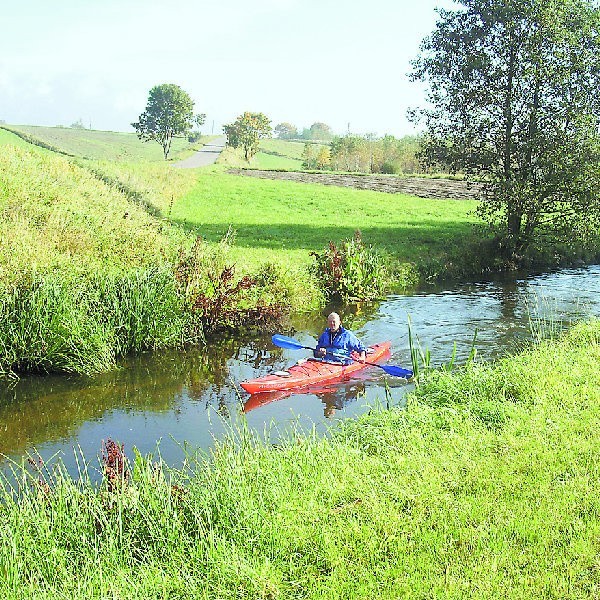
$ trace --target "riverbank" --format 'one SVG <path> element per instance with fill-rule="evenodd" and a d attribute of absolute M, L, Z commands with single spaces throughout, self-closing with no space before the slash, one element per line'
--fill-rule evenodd
<path fill-rule="evenodd" d="M 103 488 L 34 470 L 28 490 L 18 498 L 5 493 L 0 508 L 5 525 L 0 532 L 0 581 L 8 598 L 94 597 L 149 598 L 341 598 L 405 597 L 492 598 L 592 598 L 597 591 L 600 521 L 600 456 L 598 434 L 600 415 L 600 323 L 579 325 L 561 339 L 542 342 L 535 348 L 497 362 L 448 373 L 435 373 L 410 396 L 406 409 L 378 410 L 358 420 L 345 421 L 327 439 L 296 431 L 275 448 L 240 430 L 234 439 L 220 443 L 210 457 L 192 454 L 184 471 L 168 469 L 151 457 L 121 469 L 118 447 L 105 448 Z"/>
<path fill-rule="evenodd" d="M 330 301 L 378 299 L 393 291 L 414 289 L 419 282 L 455 278 L 470 279 L 505 268 L 494 249 L 493 241 L 477 232 L 474 200 L 435 199 L 294 182 L 240 177 L 226 173 L 224 166 L 185 171 L 150 158 L 149 149 L 132 135 L 35 127 L 32 134 L 44 135 L 43 147 L 29 144 L 6 129 L 0 129 L 0 208 L 0 324 L 0 374 L 59 371 L 91 374 L 113 368 L 124 353 L 196 343 L 213 332 L 249 326 L 263 330 L 281 325 L 288 313 L 318 309 Z M 537 265 L 555 267 L 583 257 L 578 248 L 558 249 L 553 247 L 540 250 Z"/>

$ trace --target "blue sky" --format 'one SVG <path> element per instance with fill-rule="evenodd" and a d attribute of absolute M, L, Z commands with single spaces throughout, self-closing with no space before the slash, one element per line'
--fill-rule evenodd
<path fill-rule="evenodd" d="M 406 119 L 407 108 L 423 104 L 423 87 L 408 80 L 410 62 L 418 53 L 420 41 L 433 30 L 437 16 L 434 9 L 455 6 L 450 0 L 189 0 L 27 0 L 3 8 L 0 42 L 0 119 L 13 124 L 68 125 L 80 119 L 94 129 L 133 131 L 130 125 L 144 109 L 150 88 L 160 83 L 176 83 L 191 95 L 197 111 L 208 114 L 202 131 L 220 133 L 222 125 L 246 110 L 264 112 L 274 123 L 289 121 L 301 129 L 317 121 L 328 123 L 337 134 L 347 132 L 403 135 L 414 131 Z"/>

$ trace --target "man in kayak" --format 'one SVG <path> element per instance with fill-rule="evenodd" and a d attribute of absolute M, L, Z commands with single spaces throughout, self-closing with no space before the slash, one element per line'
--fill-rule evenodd
<path fill-rule="evenodd" d="M 366 361 L 366 349 L 363 343 L 358 339 L 356 335 L 344 328 L 341 324 L 340 316 L 333 311 L 328 317 L 328 326 L 319 338 L 314 354 L 315 358 L 326 358 L 327 361 L 348 364 L 353 360 Z M 338 354 L 347 355 L 348 359 L 331 355 L 332 352 Z"/>

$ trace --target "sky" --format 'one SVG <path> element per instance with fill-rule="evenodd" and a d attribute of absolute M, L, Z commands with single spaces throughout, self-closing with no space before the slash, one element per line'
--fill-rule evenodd
<path fill-rule="evenodd" d="M 416 132 L 405 116 L 408 108 L 424 105 L 424 85 L 409 81 L 410 61 L 418 55 L 421 40 L 433 31 L 438 16 L 434 8 L 453 8 L 451 0 L 198 0 L 29 0 L 23 3 L 4 0 L 0 20 L 0 119 L 10 124 L 68 126 L 78 121 L 93 129 L 133 132 L 131 125 L 145 108 L 151 87 L 170 82 L 182 87 L 195 102 L 195 112 L 207 114 L 202 133 L 221 133 L 223 124 L 232 122 L 245 111 L 262 112 L 275 124 L 288 121 L 300 129 L 322 121 L 338 134 L 351 133 L 401 136 Z"/>

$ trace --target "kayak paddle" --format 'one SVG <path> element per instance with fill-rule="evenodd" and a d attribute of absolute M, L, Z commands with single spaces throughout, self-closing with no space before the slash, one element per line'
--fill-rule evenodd
<path fill-rule="evenodd" d="M 341 358 L 348 358 L 356 362 L 377 367 L 381 369 L 390 375 L 407 379 L 411 378 L 414 375 L 412 371 L 398 366 L 388 365 L 380 365 L 376 363 L 355 359 L 347 355 L 328 352 L 330 355 Z M 303 345 L 292 338 L 278 334 L 274 334 L 272 337 L 272 343 L 278 347 L 295 350 L 306 349 L 314 351 L 317 349 L 315 348 Z"/>

